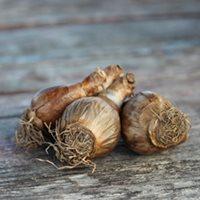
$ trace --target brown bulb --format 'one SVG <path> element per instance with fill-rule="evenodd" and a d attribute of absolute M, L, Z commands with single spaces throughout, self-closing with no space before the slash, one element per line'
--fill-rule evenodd
<path fill-rule="evenodd" d="M 91 159 L 97 157 L 102 156 L 111 152 L 114 148 L 118 142 L 120 135 L 120 129 L 121 131 L 119 112 L 120 107 L 124 99 L 132 93 L 134 88 L 134 80 L 132 80 L 130 84 L 126 76 L 116 79 L 106 91 L 100 93 L 98 97 L 85 97 L 77 100 L 70 104 L 65 110 L 61 118 L 57 124 L 55 132 L 55 142 L 53 146 L 56 153 L 56 157 L 62 162 L 70 166 L 75 167 L 81 164 L 91 165 Z M 133 79 L 133 75 L 129 74 Z"/>
<path fill-rule="evenodd" d="M 128 147 L 132 150 L 140 154 L 149 154 L 161 151 L 177 145 L 183 142 L 188 138 L 188 134 L 190 127 L 190 122 L 187 116 L 183 113 L 177 108 L 172 105 L 168 100 L 161 96 L 155 93 L 149 91 L 145 91 L 137 94 L 131 98 L 125 104 L 123 108 L 121 116 L 122 126 L 122 133 L 125 141 Z"/>
<path fill-rule="evenodd" d="M 44 124 L 50 125 L 48 124 L 54 125 L 55 123 L 61 116 L 66 107 L 75 100 L 76 100 L 82 97 L 95 95 L 105 89 L 117 78 L 123 75 L 123 70 L 120 66 L 116 65 L 111 65 L 102 70 L 103 69 L 98 69 L 85 78 L 81 83 L 77 83 L 73 85 L 69 86 L 59 86 L 48 88 L 37 93 L 33 99 L 32 99 L 30 107 L 28 107 L 21 118 L 21 122 L 16 133 L 16 141 L 18 145 L 23 147 L 30 148 L 35 148 L 43 144 L 45 140 L 45 128 Z"/>

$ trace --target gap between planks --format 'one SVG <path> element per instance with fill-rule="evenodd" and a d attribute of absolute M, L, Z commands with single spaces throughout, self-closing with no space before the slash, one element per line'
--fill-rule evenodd
<path fill-rule="evenodd" d="M 99 24 L 103 24 L 118 23 L 136 21 L 144 21 L 161 20 L 182 19 L 199 19 L 200 17 L 200 13 L 198 12 L 189 12 L 185 13 L 168 13 L 160 14 L 140 15 L 130 15 L 112 16 L 96 18 L 92 17 L 83 19 L 85 18 L 64 19 L 59 21 L 53 22 L 44 22 L 46 23 L 38 22 L 28 23 L 8 24 L 0 24 L 0 31 L 9 31 L 23 29 L 39 28 L 48 27 L 64 26 L 69 25 L 78 25 Z"/>

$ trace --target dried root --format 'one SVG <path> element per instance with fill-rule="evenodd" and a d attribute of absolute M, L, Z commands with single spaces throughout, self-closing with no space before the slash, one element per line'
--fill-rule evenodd
<path fill-rule="evenodd" d="M 33 149 L 37 147 L 42 145 L 44 142 L 45 141 L 44 138 L 42 131 L 35 125 L 34 124 L 34 118 L 29 118 L 28 114 L 29 110 L 28 108 L 23 115 L 20 121 L 20 124 L 17 131 L 16 132 L 16 142 L 19 146 L 24 147 L 28 149 Z"/>
<path fill-rule="evenodd" d="M 47 154 L 50 147 L 54 148 L 56 158 L 61 162 L 66 164 L 67 165 L 61 167 L 57 167 L 54 163 L 48 160 L 44 160 L 38 159 L 41 161 L 47 162 L 51 164 L 55 167 L 60 170 L 65 169 L 70 169 L 75 168 L 81 165 L 89 166 L 93 168 L 92 172 L 94 172 L 96 168 L 96 164 L 91 161 L 91 156 L 94 149 L 94 138 L 90 130 L 89 130 L 77 123 L 66 125 L 65 130 L 61 131 L 60 128 L 60 122 L 59 120 L 56 124 L 56 128 L 52 131 L 51 127 L 46 125 L 48 129 L 48 132 L 51 134 L 55 141 L 55 143 L 48 143 L 48 147 L 46 149 Z"/>
<path fill-rule="evenodd" d="M 153 122 L 157 125 L 153 126 L 156 128 L 153 131 L 149 130 L 151 140 L 154 145 L 160 148 L 167 148 L 178 144 L 185 141 L 187 138 L 187 132 L 189 131 L 190 127 L 190 122 L 187 116 L 175 107 L 173 107 L 163 110 L 158 114 L 154 111 L 152 111 L 156 117 L 156 120 Z"/>

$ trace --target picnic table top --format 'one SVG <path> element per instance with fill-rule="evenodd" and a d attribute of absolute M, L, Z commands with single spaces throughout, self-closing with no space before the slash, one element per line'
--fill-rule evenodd
<path fill-rule="evenodd" d="M 200 0 L 170 0 L 166 1 L 162 0 L 112 0 L 108 1 L 88 0 L 59 0 L 55 1 L 47 0 L 42 1 L 38 0 L 0 0 L 0 199 L 79 199 L 83 200 L 96 199 L 196 199 L 200 198 L 200 88 L 200 25 L 199 21 L 200 15 Z M 40 89 L 54 85 L 69 84 L 79 81 L 98 66 L 106 66 L 113 63 L 122 65 L 126 70 L 135 73 L 138 91 L 145 90 L 151 90 L 159 93 L 171 100 L 180 108 L 189 115 L 192 120 L 192 126 L 189 138 L 187 142 L 175 148 L 159 153 L 147 156 L 138 155 L 128 150 L 122 140 L 115 150 L 108 156 L 94 160 L 97 165 L 97 171 L 92 175 L 89 169 L 85 168 L 70 170 L 59 171 L 50 165 L 36 161 L 37 157 L 45 159 L 49 158 L 41 149 L 31 152 L 26 151 L 16 148 L 14 137 L 16 127 L 23 110 L 29 105 L 34 93 Z"/>

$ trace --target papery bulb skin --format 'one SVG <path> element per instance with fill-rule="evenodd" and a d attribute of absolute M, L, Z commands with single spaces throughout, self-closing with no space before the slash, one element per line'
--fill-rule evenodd
<path fill-rule="evenodd" d="M 35 111 L 37 116 L 43 123 L 45 122 L 46 124 L 53 123 L 61 116 L 66 106 L 73 102 L 73 101 L 86 96 L 92 96 L 100 92 L 105 89 L 117 78 L 123 74 L 123 69 L 118 65 L 111 65 L 102 70 L 103 69 L 99 69 L 99 68 L 84 79 L 81 83 L 77 83 L 73 85 L 69 86 L 59 86 L 48 88 L 38 93 L 33 99 L 31 103 L 31 109 Z"/>
<path fill-rule="evenodd" d="M 85 97 L 77 100 L 68 106 L 62 116 L 60 123 L 60 132 L 66 131 L 68 126 L 69 125 L 73 124 L 77 127 L 80 125 L 86 129 L 93 135 L 90 137 L 94 139 L 94 147 L 91 153 L 90 157 L 96 157 L 104 155 L 112 151 L 118 142 L 120 134 L 120 120 L 118 111 L 116 110 L 105 101 L 98 97 Z M 76 133 L 79 134 L 81 131 Z"/>
<path fill-rule="evenodd" d="M 144 91 L 139 93 L 135 95 L 126 102 L 122 110 L 121 116 L 122 130 L 122 134 L 125 141 L 128 147 L 135 152 L 142 154 L 151 154 L 155 152 L 159 152 L 184 142 L 188 138 L 188 134 L 190 127 L 190 122 L 188 117 L 182 112 L 177 108 L 173 106 L 171 102 L 160 95 L 153 92 L 148 91 Z"/>
<path fill-rule="evenodd" d="M 121 106 L 124 99 L 132 94 L 135 87 L 134 84 L 135 83 L 133 74 L 129 73 L 124 76 L 117 79 L 103 92 L 101 92 L 98 96 L 94 97 L 87 97 L 81 98 L 75 101 L 68 106 L 66 108 L 61 118 L 57 124 L 55 132 L 55 140 L 54 149 L 56 153 L 56 156 L 60 161 L 65 163 L 70 166 L 75 167 L 81 164 L 91 165 L 91 159 L 97 157 L 105 155 L 111 152 L 117 144 L 119 140 L 121 128 L 119 112 Z"/>
<path fill-rule="evenodd" d="M 27 108 L 21 118 L 21 121 L 18 128 L 16 132 L 16 142 L 19 146 L 27 148 L 36 148 L 42 145 L 45 141 L 45 134 L 47 134 L 47 137 L 51 137 L 46 130 L 46 126 L 52 125 L 54 126 L 56 121 L 61 117 L 65 109 L 69 104 L 78 99 L 87 96 L 91 96 L 95 95 L 105 89 L 117 78 L 123 75 L 123 69 L 118 65 L 111 65 L 103 69 L 98 69 L 85 78 L 82 82 L 69 86 L 59 86 L 48 88 L 37 93 L 32 100 L 30 107 Z"/>

